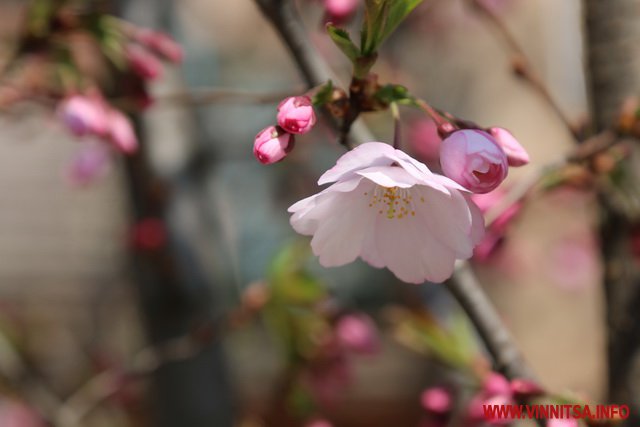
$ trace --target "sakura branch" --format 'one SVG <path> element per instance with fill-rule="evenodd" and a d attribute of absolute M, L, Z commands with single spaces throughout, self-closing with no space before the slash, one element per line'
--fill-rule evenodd
<path fill-rule="evenodd" d="M 508 163 L 527 161 L 508 159 L 506 147 L 511 142 L 503 132 L 493 136 L 484 130 L 436 111 L 425 102 L 412 98 L 403 87 L 393 85 L 381 86 L 369 71 L 377 58 L 377 47 L 401 20 L 389 22 L 380 17 L 387 13 L 385 2 L 367 2 L 362 44 L 358 49 L 345 31 L 329 26 L 329 33 L 336 44 L 354 64 L 354 76 L 349 88 L 348 102 L 342 111 L 341 140 L 349 133 L 352 122 L 363 112 L 386 108 L 397 103 L 414 104 L 426 110 L 441 125 L 447 125 L 451 155 L 446 160 L 449 177 L 435 174 L 401 151 L 381 143 L 366 142 L 346 154 L 320 178 L 319 184 L 334 182 L 328 189 L 290 207 L 292 226 L 300 233 L 313 236 L 311 245 L 323 266 L 343 265 L 359 257 L 375 267 L 387 267 L 403 281 L 421 284 L 425 279 L 440 282 L 454 275 L 448 286 L 478 330 L 499 367 L 512 377 L 532 377 L 530 372 L 495 311 L 468 267 L 461 267 L 454 273 L 454 260 L 470 258 L 474 247 L 482 237 L 483 220 L 477 207 L 462 195 L 468 185 L 476 186 L 477 191 L 491 191 L 505 178 Z M 328 68 L 314 52 L 289 2 L 280 0 L 257 0 L 260 7 L 282 37 L 308 81 L 317 85 L 316 77 L 327 74 Z M 280 132 L 275 128 L 269 133 L 271 144 L 285 154 L 288 143 L 282 141 Z M 396 16 L 404 16 L 420 2 L 414 2 Z M 335 111 L 336 107 L 333 98 L 327 97 L 328 111 Z M 527 154 L 517 143 L 521 157 Z M 463 122 L 468 130 L 458 130 Z M 262 141 L 261 133 L 255 142 Z"/>
<path fill-rule="evenodd" d="M 513 35 L 501 17 L 482 0 L 467 0 L 468 4 L 497 31 L 504 40 L 507 46 L 514 56 L 512 62 L 514 72 L 530 84 L 533 89 L 537 91 L 569 131 L 576 139 L 580 138 L 580 130 L 577 125 L 570 120 L 554 99 L 547 87 L 539 75 L 533 68 L 524 49 Z"/>

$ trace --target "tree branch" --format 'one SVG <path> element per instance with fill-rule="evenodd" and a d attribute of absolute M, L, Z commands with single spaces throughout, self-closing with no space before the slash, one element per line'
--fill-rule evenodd
<path fill-rule="evenodd" d="M 533 379 L 533 374 L 526 364 L 507 330 L 489 299 L 485 294 L 467 262 L 460 262 L 452 279 L 448 281 L 448 286 L 453 295 L 458 301 L 478 331 L 486 346 L 499 368 L 510 378 L 520 377 Z M 315 49 L 310 43 L 291 2 L 286 0 L 255 0 L 283 39 L 309 86 L 315 86 L 323 82 L 327 79 L 334 79 L 327 65 L 317 54 Z M 360 127 L 352 130 L 353 135 L 358 142 L 372 141 L 370 134 L 366 129 Z"/>

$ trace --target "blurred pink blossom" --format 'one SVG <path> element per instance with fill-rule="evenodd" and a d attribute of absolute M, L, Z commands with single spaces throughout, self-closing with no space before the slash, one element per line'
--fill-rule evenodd
<path fill-rule="evenodd" d="M 326 15 L 326 20 L 338 24 L 347 20 L 355 14 L 360 3 L 360 0 L 324 0 Z"/>
<path fill-rule="evenodd" d="M 474 260 L 484 262 L 488 261 L 500 246 L 503 241 L 509 226 L 518 215 L 522 208 L 522 202 L 515 202 L 505 208 L 487 229 L 484 238 L 476 247 L 474 251 Z M 508 193 L 502 188 L 498 188 L 491 192 L 483 194 L 475 194 L 471 196 L 472 199 L 484 214 L 485 214 L 496 206 L 501 205 L 503 200 Z"/>
<path fill-rule="evenodd" d="M 108 170 L 111 164 L 111 159 L 108 147 L 98 141 L 90 140 L 83 143 L 75 154 L 68 168 L 67 175 L 72 184 L 82 186 L 90 184 L 104 175 Z"/>
<path fill-rule="evenodd" d="M 587 237 L 581 237 L 577 238 L 565 238 L 556 243 L 548 254 L 550 258 L 547 263 L 549 276 L 555 284 L 564 289 L 570 291 L 575 291 L 583 289 L 597 276 L 597 258 L 595 244 Z"/>
<path fill-rule="evenodd" d="M 146 49 L 136 44 L 129 44 L 126 49 L 126 58 L 133 72 L 134 72 L 145 80 L 152 80 L 161 76 L 163 70 L 162 65 L 158 58 Z"/>
<path fill-rule="evenodd" d="M 131 121 L 124 113 L 116 109 L 111 109 L 108 114 L 108 138 L 115 148 L 124 153 L 130 154 L 136 151 L 138 147 L 138 142 L 136 134 Z"/>
<path fill-rule="evenodd" d="M 45 425 L 41 418 L 30 408 L 24 404 L 14 400 L 0 400 L 0 426 L 5 427 L 45 427 Z"/>
<path fill-rule="evenodd" d="M 578 420 L 574 419 L 567 418 L 565 419 L 552 418 L 547 421 L 547 427 L 578 427 L 579 425 Z"/>
<path fill-rule="evenodd" d="M 448 390 L 442 387 L 432 387 L 432 388 L 425 389 L 421 395 L 421 405 L 428 412 L 441 415 L 449 412 L 452 408 L 453 403 L 451 395 Z"/>
<path fill-rule="evenodd" d="M 65 99 L 58 105 L 57 112 L 59 118 L 73 134 L 80 137 L 90 135 L 103 135 L 107 131 L 108 125 L 107 113 L 104 102 L 98 96 L 72 95 Z"/>
<path fill-rule="evenodd" d="M 141 29 L 135 33 L 135 39 L 144 46 L 163 57 L 169 61 L 174 63 L 178 63 L 182 62 L 184 55 L 182 47 L 171 37 L 165 33 L 148 29 Z"/>
<path fill-rule="evenodd" d="M 288 132 L 294 134 L 303 134 L 309 132 L 316 122 L 316 118 L 311 99 L 307 96 L 296 96 L 286 98 L 279 104 L 278 108 L 277 119 L 278 125 Z"/>
<path fill-rule="evenodd" d="M 508 165 L 506 155 L 491 135 L 486 132 L 478 130 L 460 130 L 454 132 L 443 140 L 440 150 L 440 161 L 444 174 L 473 193 L 486 193 L 495 189 L 506 177 L 508 173 Z"/>
<path fill-rule="evenodd" d="M 254 141 L 253 152 L 257 160 L 264 164 L 272 164 L 283 160 L 289 152 L 293 149 L 295 140 L 293 135 L 276 126 L 269 126 L 261 131 L 257 134 Z"/>
<path fill-rule="evenodd" d="M 483 385 L 483 391 L 489 396 L 505 395 L 510 396 L 511 394 L 511 388 L 509 382 L 502 374 L 495 372 L 490 372 L 484 380 Z"/>
<path fill-rule="evenodd" d="M 338 320 L 335 329 L 338 340 L 348 349 L 357 353 L 366 354 L 372 354 L 377 352 L 380 345 L 378 335 L 377 328 L 373 320 L 367 314 L 362 313 L 358 314 L 351 314 L 343 316 Z"/>

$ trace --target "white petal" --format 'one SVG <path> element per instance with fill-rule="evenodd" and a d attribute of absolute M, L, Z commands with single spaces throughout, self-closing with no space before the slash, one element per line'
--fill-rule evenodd
<path fill-rule="evenodd" d="M 338 159 L 336 165 L 324 173 L 318 181 L 319 185 L 347 178 L 357 170 L 373 166 L 378 166 L 391 165 L 394 160 L 390 157 L 394 157 L 395 151 L 393 147 L 387 144 L 379 142 L 368 142 L 360 145 L 348 152 Z"/>
<path fill-rule="evenodd" d="M 449 278 L 453 270 L 455 259 L 454 251 L 441 243 L 431 235 L 420 221 L 414 217 L 410 217 L 389 219 L 381 215 L 377 219 L 375 232 L 376 236 L 376 248 L 384 264 L 400 279 L 406 282 L 419 284 L 427 280 L 435 282 L 441 282 Z"/>
<path fill-rule="evenodd" d="M 360 170 L 356 173 L 374 182 L 375 183 L 384 187 L 392 187 L 409 188 L 415 185 L 418 181 L 406 171 L 403 168 L 391 166 L 379 166 L 375 167 L 372 167 Z"/>
<path fill-rule="evenodd" d="M 362 194 L 372 190 L 374 185 L 364 180 L 362 184 L 351 193 L 341 193 L 331 201 L 332 209 L 332 214 L 320 223 L 311 242 L 312 250 L 319 258 L 320 264 L 326 267 L 340 266 L 354 261 L 360 253 L 366 234 L 371 232 L 375 211 L 368 207 L 369 197 Z"/>
<path fill-rule="evenodd" d="M 445 195 L 428 187 L 417 186 L 412 190 L 416 195 L 414 199 L 414 206 L 418 217 L 428 228 L 434 237 L 446 246 L 454 250 L 458 258 L 465 259 L 471 257 L 475 243 L 471 238 L 473 217 L 467 200 L 458 191 L 452 191 L 450 195 Z"/>

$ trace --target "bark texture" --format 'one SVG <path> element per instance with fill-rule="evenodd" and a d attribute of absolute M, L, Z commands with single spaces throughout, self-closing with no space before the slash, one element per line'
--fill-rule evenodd
<path fill-rule="evenodd" d="M 605 188 L 600 195 L 602 220 L 600 231 L 605 271 L 604 283 L 607 296 L 607 316 L 609 332 L 608 352 L 609 398 L 612 402 L 628 404 L 632 409 L 632 415 L 625 425 L 634 426 L 639 425 L 640 386 L 640 270 L 631 250 L 631 236 L 638 231 L 640 223 L 640 177 L 637 172 L 639 163 L 638 149 L 634 147 L 632 157 L 623 167 L 622 178 L 613 186 Z M 594 123 L 601 130 L 612 126 L 622 103 L 629 95 L 640 95 L 640 0 L 585 0 L 586 34 L 586 47 Z"/>

